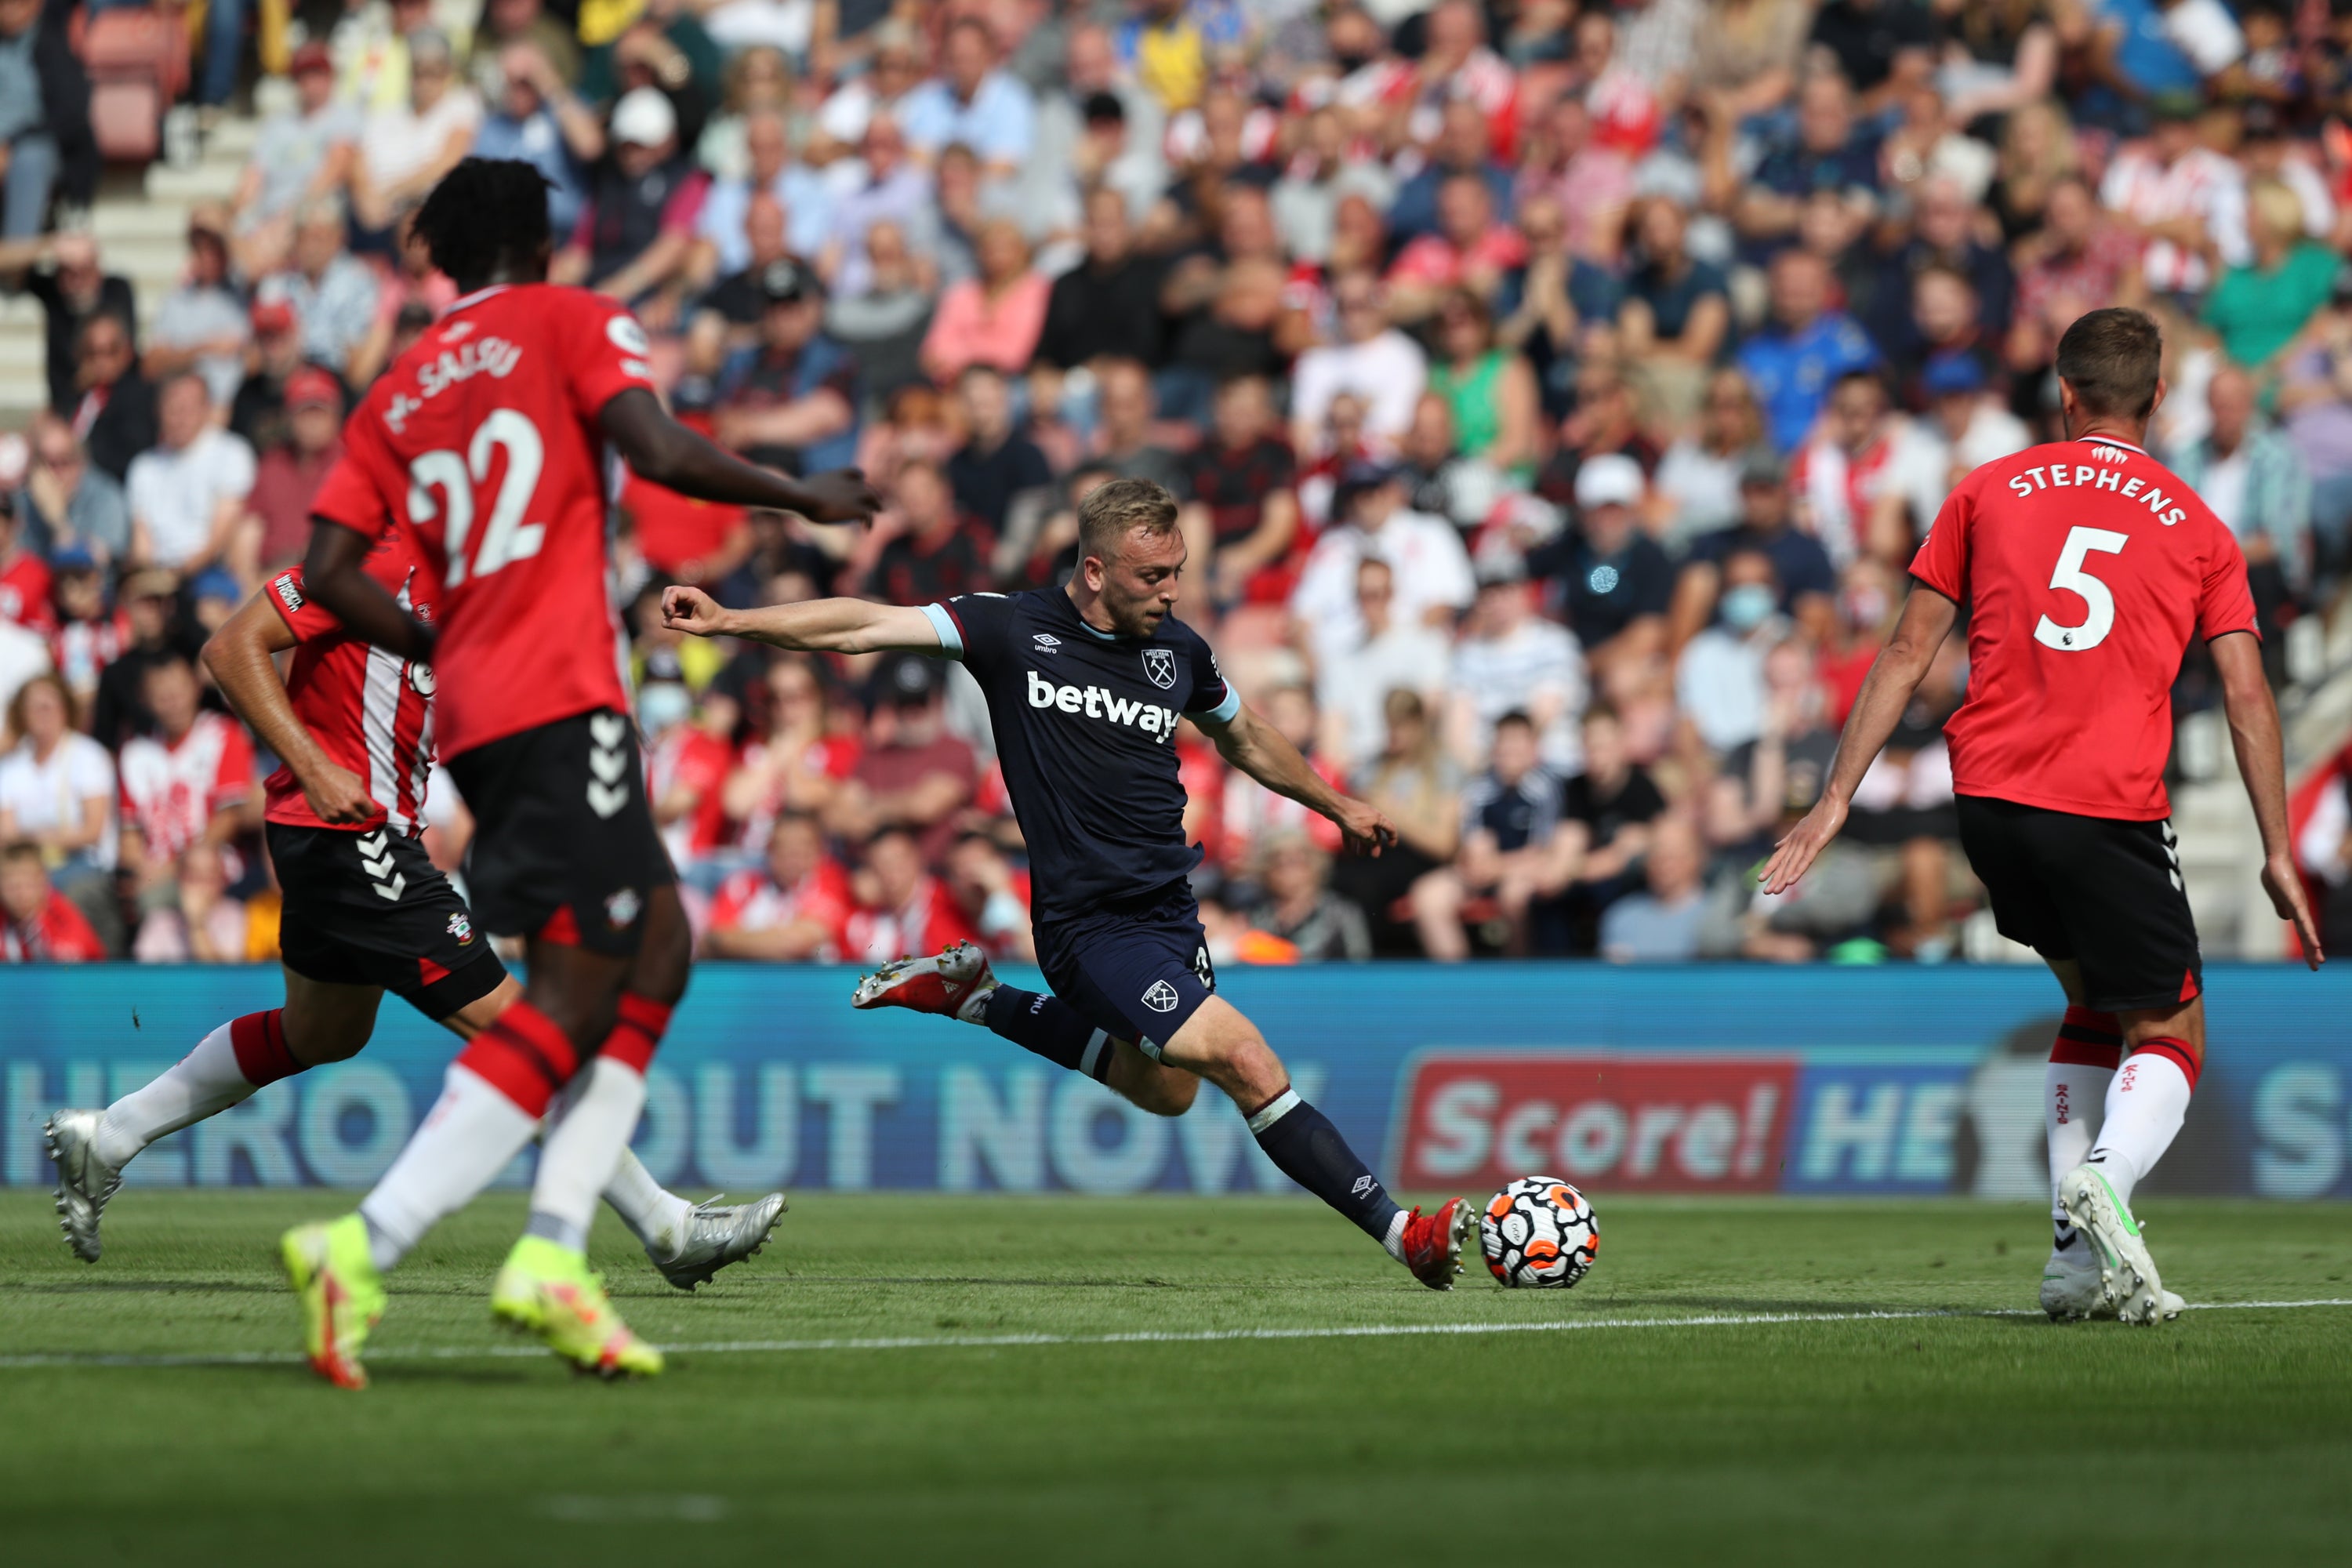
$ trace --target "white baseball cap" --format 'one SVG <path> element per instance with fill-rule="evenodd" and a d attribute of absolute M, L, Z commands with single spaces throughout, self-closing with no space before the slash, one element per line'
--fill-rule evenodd
<path fill-rule="evenodd" d="M 613 113 L 610 130 L 615 142 L 651 147 L 668 142 L 677 132 L 677 116 L 668 98 L 659 90 L 649 86 L 632 89 L 621 98 Z"/>
<path fill-rule="evenodd" d="M 1605 505 L 1638 506 L 1645 492 L 1645 479 L 1638 462 L 1624 454 L 1604 454 L 1587 459 L 1578 469 L 1573 498 L 1580 510 Z"/>

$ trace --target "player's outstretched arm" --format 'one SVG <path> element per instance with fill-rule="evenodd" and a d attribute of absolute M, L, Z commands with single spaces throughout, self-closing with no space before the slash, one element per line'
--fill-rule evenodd
<path fill-rule="evenodd" d="M 878 496 L 858 469 L 841 469 L 797 480 L 741 459 L 671 417 L 650 391 L 634 386 L 611 398 L 600 411 L 599 423 L 635 475 L 688 496 L 709 501 L 796 512 L 816 522 L 852 522 L 868 521 L 880 507 Z"/>
<path fill-rule="evenodd" d="M 2251 632 L 2230 632 L 2208 643 L 2221 680 L 2222 697 L 2238 764 L 2254 812 L 2264 857 L 2262 881 L 2279 918 L 2294 923 L 2308 965 L 2315 971 L 2325 960 L 2315 921 L 2293 858 L 2288 826 L 2282 738 L 2275 704 L 2263 668 L 2259 641 Z"/>
<path fill-rule="evenodd" d="M 1316 773 L 1293 743 L 1244 702 L 1230 721 L 1222 724 L 1204 714 L 1188 715 L 1210 736 L 1225 760 L 1265 787 L 1318 812 L 1339 826 L 1350 852 L 1376 856 L 1397 840 L 1397 829 L 1375 806 L 1339 793 Z"/>
<path fill-rule="evenodd" d="M 297 716 L 271 656 L 297 645 L 290 628 L 270 604 L 267 587 L 254 595 L 206 641 L 201 657 L 233 708 L 287 764 L 303 788 L 311 809 L 323 823 L 358 825 L 381 813 L 359 777 L 329 758 Z"/>
<path fill-rule="evenodd" d="M 1916 580 L 1896 627 L 1872 664 L 1841 737 L 1830 773 L 1817 804 L 1779 845 L 1761 874 L 1764 891 L 1777 894 L 1796 883 L 1844 825 L 1853 794 L 1891 735 L 1958 615 L 1956 601 Z"/>
<path fill-rule="evenodd" d="M 788 649 L 856 654 L 900 650 L 936 655 L 942 649 L 941 637 L 921 608 L 888 605 L 852 598 L 829 598 L 743 611 L 725 609 L 699 589 L 674 585 L 665 590 L 663 603 L 666 626 L 698 637 L 736 637 Z"/>
<path fill-rule="evenodd" d="M 305 591 L 335 616 L 352 635 L 415 662 L 430 664 L 436 637 L 435 630 L 414 618 L 363 567 L 375 541 L 371 536 L 324 517 L 313 515 L 313 531 L 303 566 Z"/>

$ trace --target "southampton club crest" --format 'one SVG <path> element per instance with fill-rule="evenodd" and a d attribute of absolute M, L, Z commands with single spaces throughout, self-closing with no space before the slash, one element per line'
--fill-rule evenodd
<path fill-rule="evenodd" d="M 461 946 L 469 944 L 473 935 L 470 921 L 465 911 L 452 912 L 447 920 L 446 931 Z"/>
<path fill-rule="evenodd" d="M 1175 683 L 1176 676 L 1175 656 L 1172 649 L 1154 647 L 1142 649 L 1141 655 L 1144 671 L 1155 686 L 1162 689 L 1171 689 Z"/>

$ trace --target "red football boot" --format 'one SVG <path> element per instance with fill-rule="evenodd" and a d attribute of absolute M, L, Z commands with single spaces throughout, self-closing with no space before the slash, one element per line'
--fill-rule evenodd
<path fill-rule="evenodd" d="M 963 1017 L 968 1005 L 997 984 L 984 951 L 971 942 L 960 942 L 950 944 L 935 956 L 902 958 L 885 964 L 873 974 L 862 978 L 853 995 L 853 1007 L 863 1009 L 894 1006 L 953 1017 Z"/>
<path fill-rule="evenodd" d="M 1424 1215 L 1417 1205 L 1408 1216 L 1402 1237 L 1402 1261 L 1423 1285 L 1437 1290 L 1451 1290 L 1454 1277 L 1462 1272 L 1460 1257 L 1469 1210 L 1465 1199 L 1457 1196 L 1446 1202 L 1434 1214 Z"/>

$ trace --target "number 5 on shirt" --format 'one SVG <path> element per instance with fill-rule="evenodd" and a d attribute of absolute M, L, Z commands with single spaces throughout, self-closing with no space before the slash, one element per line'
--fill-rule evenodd
<path fill-rule="evenodd" d="M 2053 590 L 2069 590 L 2084 599 L 2088 613 L 2081 625 L 2063 626 L 2045 614 L 2040 619 L 2033 635 L 2040 644 L 2060 651 L 2081 652 L 2098 647 L 2108 636 L 2116 620 L 2113 595 L 2105 583 L 2084 569 L 2090 552 L 2119 553 L 2130 540 L 2128 534 L 2078 525 L 2070 531 L 2048 585 Z"/>

